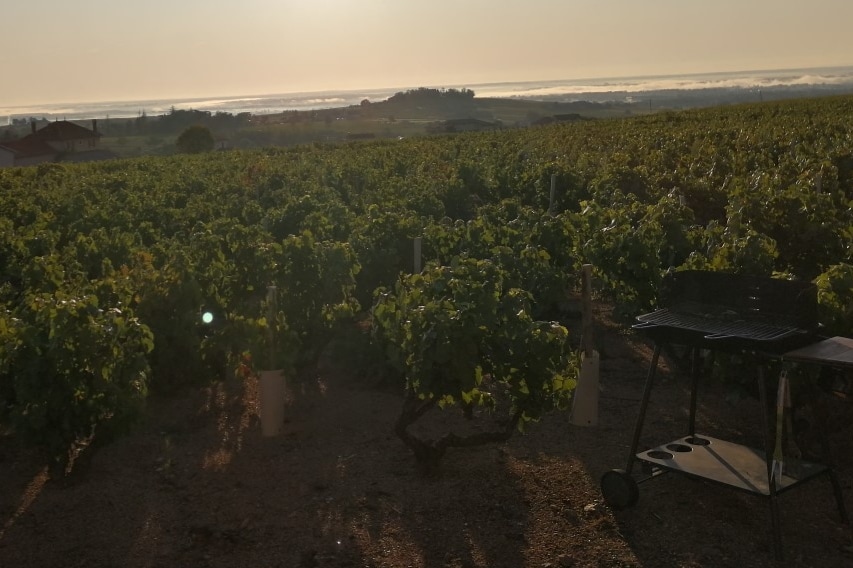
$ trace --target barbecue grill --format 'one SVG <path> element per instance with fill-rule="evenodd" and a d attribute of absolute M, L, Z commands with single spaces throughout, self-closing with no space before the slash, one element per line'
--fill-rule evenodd
<path fill-rule="evenodd" d="M 827 463 L 819 464 L 782 458 L 779 444 L 774 448 L 764 366 L 773 359 L 783 361 L 786 353 L 805 348 L 819 340 L 817 289 L 812 283 L 708 271 L 683 271 L 668 274 L 661 285 L 658 310 L 637 317 L 636 328 L 651 338 L 655 344 L 626 467 L 605 473 L 600 480 L 604 499 L 615 509 L 633 506 L 639 497 L 638 484 L 668 472 L 678 472 L 770 498 L 774 546 L 777 558 L 782 556 L 781 538 L 777 494 L 825 473 L 830 479 L 842 521 L 847 521 L 840 485 L 831 463 L 828 444 L 823 444 Z M 761 451 L 695 432 L 698 379 L 698 354 L 703 349 L 754 354 L 759 362 L 757 373 L 763 420 L 765 448 Z M 638 448 L 662 347 L 673 344 L 686 346 L 692 354 L 691 376 L 692 384 L 687 432 L 684 436 L 642 452 Z M 789 395 L 786 384 L 780 381 L 778 409 L 782 409 Z M 637 459 L 644 463 L 644 476 L 635 477 L 632 471 Z M 778 411 L 776 440 L 781 442 L 781 417 L 784 412 Z"/>

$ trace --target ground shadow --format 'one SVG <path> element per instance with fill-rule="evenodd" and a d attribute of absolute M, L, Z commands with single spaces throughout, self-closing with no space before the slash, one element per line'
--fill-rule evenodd
<path fill-rule="evenodd" d="M 639 503 L 626 511 L 612 511 L 603 504 L 597 480 L 604 471 L 625 465 L 650 352 L 649 345 L 619 331 L 600 344 L 602 358 L 599 426 L 572 426 L 568 412 L 554 413 L 505 444 L 447 453 L 438 477 L 423 478 L 407 448 L 393 435 L 393 425 L 403 401 L 396 389 L 329 367 L 299 382 L 291 381 L 283 433 L 263 438 L 258 420 L 257 385 L 252 381 L 228 380 L 185 396 L 153 401 L 146 421 L 129 437 L 99 449 L 83 477 L 68 485 L 44 480 L 42 465 L 4 447 L 0 450 L 0 524 L 0 566 L 229 566 L 246 565 L 315 568 L 334 566 L 397 566 L 401 558 L 416 567 L 605 566 L 774 566 L 766 504 L 750 495 L 725 490 L 681 476 L 667 475 L 642 485 Z M 849 565 L 849 557 L 835 551 L 852 540 L 849 530 L 838 525 L 828 484 L 818 480 L 780 499 L 789 566 Z M 670 439 L 685 428 L 690 384 L 665 358 L 641 442 L 643 447 Z M 748 400 L 728 402 L 724 392 L 710 384 L 700 398 L 698 422 L 730 438 L 755 436 L 756 413 Z M 837 457 L 848 509 L 853 511 L 853 451 Z M 849 423 L 833 434 L 852 437 Z"/>

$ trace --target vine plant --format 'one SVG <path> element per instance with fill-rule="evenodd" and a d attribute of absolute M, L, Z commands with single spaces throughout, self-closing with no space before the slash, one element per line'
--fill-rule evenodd
<path fill-rule="evenodd" d="M 423 273 L 401 277 L 393 292 L 381 292 L 373 309 L 374 332 L 385 347 L 389 359 L 403 371 L 405 378 L 405 400 L 394 431 L 413 452 L 418 463 L 428 471 L 435 469 L 449 447 L 465 447 L 506 440 L 528 422 L 538 419 L 547 411 L 565 406 L 576 384 L 577 369 L 567 344 L 568 330 L 555 322 L 535 321 L 530 314 L 530 295 L 522 289 L 508 287 L 506 271 L 491 261 L 462 258 L 454 260 L 449 266 L 430 265 Z M 430 410 L 437 407 L 442 409 L 459 408 L 469 420 L 484 411 L 494 414 L 500 429 L 463 435 L 450 431 L 436 440 L 422 439 L 409 428 Z"/>

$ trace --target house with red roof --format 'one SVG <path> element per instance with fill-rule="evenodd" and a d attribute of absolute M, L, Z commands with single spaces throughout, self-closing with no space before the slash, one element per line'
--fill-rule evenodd
<path fill-rule="evenodd" d="M 67 161 L 88 161 L 106 159 L 116 157 L 112 152 L 101 150 L 98 146 L 101 135 L 97 129 L 97 121 L 92 119 L 92 130 L 69 121 L 63 120 L 50 123 L 38 130 L 34 121 L 32 125 L 32 133 L 22 138 L 11 141 L 0 141 L 0 167 L 25 166 L 46 162 Z"/>
<path fill-rule="evenodd" d="M 56 161 L 57 152 L 53 147 L 43 140 L 35 139 L 29 136 L 16 140 L 0 142 L 0 167 L 24 166 L 47 162 Z"/>

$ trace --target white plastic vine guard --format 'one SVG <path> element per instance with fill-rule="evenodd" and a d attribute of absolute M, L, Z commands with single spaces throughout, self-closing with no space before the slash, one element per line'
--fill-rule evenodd
<path fill-rule="evenodd" d="M 598 351 L 593 351 L 591 357 L 582 356 L 580 375 L 575 389 L 571 417 L 571 423 L 578 426 L 598 426 L 599 388 L 599 367 L 600 357 Z"/>
<path fill-rule="evenodd" d="M 285 389 L 285 379 L 283 370 L 271 370 L 269 371 L 261 371 L 259 379 L 260 403 L 260 416 L 262 435 L 266 437 L 276 436 L 280 434 L 284 423 Z"/>

